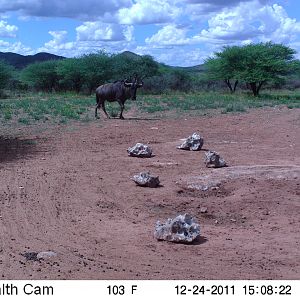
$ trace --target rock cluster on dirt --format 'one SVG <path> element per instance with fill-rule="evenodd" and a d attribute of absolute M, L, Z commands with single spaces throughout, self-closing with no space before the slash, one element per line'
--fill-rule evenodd
<path fill-rule="evenodd" d="M 158 187 L 160 183 L 159 178 L 158 176 L 154 176 L 152 175 L 148 172 L 142 172 L 138 174 L 133 176 L 133 178 L 132 178 L 135 183 L 140 186 L 154 188 Z"/>
<path fill-rule="evenodd" d="M 22 254 L 26 259 L 27 260 L 39 261 L 41 259 L 47 259 L 58 256 L 56 255 L 58 254 L 52 251 L 44 251 L 40 252 L 26 252 Z"/>
<path fill-rule="evenodd" d="M 181 145 L 177 147 L 178 149 L 187 150 L 197 151 L 201 150 L 202 146 L 203 146 L 204 140 L 199 134 L 195 133 L 194 133 L 186 139 Z"/>
<path fill-rule="evenodd" d="M 37 259 L 49 259 L 53 257 L 56 257 L 57 255 L 57 253 L 52 251 L 42 251 L 44 252 L 39 252 L 37 255 Z"/>
<path fill-rule="evenodd" d="M 129 156 L 140 157 L 144 157 L 148 158 L 152 156 L 152 149 L 148 146 L 141 143 L 137 143 L 136 145 L 132 147 L 127 149 Z"/>
<path fill-rule="evenodd" d="M 157 221 L 154 234 L 154 237 L 159 240 L 164 240 L 172 242 L 181 243 L 190 243 L 194 241 L 200 234 L 200 225 L 195 221 L 193 217 L 188 214 L 179 215 L 173 219 L 169 218 L 164 224 L 161 224 L 160 221 Z"/>
<path fill-rule="evenodd" d="M 216 152 L 209 150 L 209 151 L 205 153 L 205 161 L 206 167 L 209 167 L 218 168 L 227 166 L 225 160 Z"/>

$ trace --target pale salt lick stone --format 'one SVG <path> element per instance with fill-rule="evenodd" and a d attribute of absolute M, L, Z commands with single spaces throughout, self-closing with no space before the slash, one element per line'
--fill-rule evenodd
<path fill-rule="evenodd" d="M 216 152 L 209 150 L 209 151 L 205 153 L 205 161 L 206 167 L 211 167 L 215 168 L 226 167 L 227 165 L 224 159 Z"/>
<path fill-rule="evenodd" d="M 204 139 L 198 134 L 196 133 L 194 133 L 186 139 L 181 145 L 177 147 L 178 149 L 187 150 L 197 151 L 201 150 L 202 147 L 204 143 Z"/>
<path fill-rule="evenodd" d="M 200 236 L 200 225 L 196 222 L 194 218 L 188 214 L 179 215 L 173 219 L 169 218 L 164 224 L 161 224 L 160 221 L 157 221 L 154 234 L 154 237 L 159 240 L 164 240 L 177 243 L 189 243 L 193 242 L 196 238 Z"/>
<path fill-rule="evenodd" d="M 134 175 L 132 179 L 136 184 L 140 186 L 154 188 L 158 187 L 160 183 L 159 178 L 158 176 L 154 176 L 152 175 L 148 172 L 142 172 L 137 175 Z"/>
<path fill-rule="evenodd" d="M 127 149 L 129 156 L 140 157 L 146 157 L 148 158 L 152 156 L 152 149 L 148 146 L 141 143 L 137 143 L 136 145 L 132 147 Z"/>
<path fill-rule="evenodd" d="M 52 251 L 42 251 L 44 252 L 39 252 L 37 255 L 37 259 L 48 259 L 54 257 L 58 256 L 56 255 L 58 254 Z"/>

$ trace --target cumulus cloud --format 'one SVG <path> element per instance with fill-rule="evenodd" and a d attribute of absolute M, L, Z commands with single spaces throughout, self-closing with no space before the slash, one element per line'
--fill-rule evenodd
<path fill-rule="evenodd" d="M 191 49 L 190 47 L 186 46 L 179 48 L 175 47 L 165 48 L 163 52 L 162 49 L 151 46 L 139 46 L 132 50 L 136 53 L 142 55 L 148 54 L 154 57 L 158 61 L 169 65 L 176 66 L 191 66 L 201 64 L 208 56 L 214 52 L 198 48 Z"/>
<path fill-rule="evenodd" d="M 67 31 L 49 31 L 49 34 L 54 38 L 48 42 L 46 42 L 44 46 L 46 48 L 44 49 L 55 50 L 66 50 L 71 49 L 74 47 L 74 43 L 72 42 L 67 42 Z"/>
<path fill-rule="evenodd" d="M 0 20 L 0 37 L 16 37 L 16 33 L 18 29 L 18 27 L 14 25 L 9 25 L 6 21 L 2 20 Z"/>
<path fill-rule="evenodd" d="M 124 24 L 154 24 L 165 23 L 169 22 L 173 20 L 178 16 L 181 11 L 181 9 L 175 5 L 176 1 L 147 0 L 146 0 L 136 0 L 132 6 L 128 8 L 121 8 L 117 14 L 119 23 Z"/>
<path fill-rule="evenodd" d="M 107 24 L 97 21 L 99 22 L 85 22 L 81 25 L 76 28 L 77 34 L 77 40 L 80 41 L 121 41 L 125 40 L 130 42 L 133 38 L 133 26 L 129 26 L 116 24 Z"/>
<path fill-rule="evenodd" d="M 47 52 L 68 57 L 78 56 L 89 53 L 96 52 L 100 50 L 105 50 L 108 52 L 117 52 L 132 46 L 133 41 L 132 38 L 132 26 L 124 26 L 118 25 L 123 29 L 123 33 L 118 33 L 121 36 L 117 36 L 117 33 L 109 32 L 109 26 L 107 28 L 102 24 L 105 27 L 101 27 L 102 31 L 104 30 L 105 36 L 99 32 L 94 32 L 93 29 L 95 29 L 94 24 L 88 24 L 94 22 L 85 22 L 84 24 L 76 28 L 77 32 L 77 36 L 76 40 L 72 41 L 68 41 L 67 37 L 68 33 L 67 31 L 49 31 L 49 33 L 52 37 L 52 39 L 36 50 L 42 52 Z M 99 25 L 97 28 L 99 29 Z M 106 31 L 103 29 L 107 29 Z"/>
<path fill-rule="evenodd" d="M 29 47 L 24 45 L 20 42 L 19 41 L 17 42 L 11 43 L 6 41 L 0 40 L 0 51 L 3 52 L 11 52 L 18 53 L 24 55 L 34 54 L 32 48 Z"/>
<path fill-rule="evenodd" d="M 300 32 L 300 22 L 298 22 L 294 19 L 289 18 L 284 8 L 276 4 L 272 5 L 262 5 L 257 1 L 253 1 L 248 3 L 243 3 L 234 8 L 224 10 L 216 14 L 208 20 L 208 29 L 204 29 L 191 40 L 200 42 L 223 43 L 227 44 L 239 42 L 242 43 L 246 43 L 250 41 L 262 41 L 271 40 L 275 42 L 281 42 L 288 43 L 295 39 Z"/>
<path fill-rule="evenodd" d="M 62 1 L 60 0 L 18 0 L 14 1 L 8 0 L 0 0 L 0 12 L 19 11 L 23 15 L 31 16 L 48 17 L 65 17 L 79 19 L 96 19 L 99 17 L 103 17 L 115 14 L 119 9 L 124 7 L 128 7 L 132 5 L 132 0 L 113 0 L 115 1 L 107 0 L 88 0 L 82 1 L 66 0 Z"/>
<path fill-rule="evenodd" d="M 186 35 L 187 29 L 184 27 L 179 27 L 174 24 L 170 24 L 165 26 L 161 29 L 155 34 L 151 37 L 145 39 L 146 44 L 159 45 L 161 46 L 166 45 L 184 45 L 188 43 L 188 38 L 187 40 Z"/>

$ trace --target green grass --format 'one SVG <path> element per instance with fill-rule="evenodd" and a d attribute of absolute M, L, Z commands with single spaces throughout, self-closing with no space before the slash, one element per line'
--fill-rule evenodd
<path fill-rule="evenodd" d="M 189 112 L 194 111 L 203 112 L 203 110 L 219 109 L 223 113 L 237 113 L 244 112 L 251 108 L 269 107 L 273 107 L 277 105 L 285 105 L 289 108 L 300 108 L 300 92 L 288 93 L 282 93 L 276 94 L 275 92 L 262 94 L 261 96 L 256 98 L 245 93 L 229 94 L 213 92 L 201 92 L 203 93 L 191 94 L 181 94 L 152 96 L 146 95 L 141 98 L 137 103 L 140 110 L 148 113 L 163 112 L 173 110 L 180 112 Z"/>
<path fill-rule="evenodd" d="M 141 113 L 147 113 L 163 115 L 168 112 L 174 112 L 174 115 L 180 115 L 184 112 L 191 114 L 202 114 L 207 110 L 215 110 L 220 113 L 242 113 L 252 108 L 271 107 L 279 105 L 284 105 L 290 109 L 300 108 L 300 92 L 282 91 L 268 91 L 255 98 L 251 95 L 246 93 L 239 93 L 233 94 L 212 92 L 190 93 L 188 94 L 180 93 L 157 95 L 138 95 L 138 101 L 132 101 L 128 100 L 125 105 L 125 118 L 128 110 L 133 107 L 137 107 Z M 47 122 L 59 124 L 65 124 L 72 120 L 86 122 L 94 120 L 95 96 L 83 96 L 70 93 L 66 94 L 47 94 L 43 93 L 29 94 L 10 99 L 0 99 L 0 121 L 2 124 L 15 122 L 26 125 L 42 122 Z M 110 103 L 106 102 L 106 109 L 110 116 L 117 117 L 121 111 L 118 102 Z M 100 118 L 104 118 L 103 112 Z"/>
<path fill-rule="evenodd" d="M 4 122 L 7 121 L 11 121 L 15 118 L 19 123 L 28 124 L 39 122 L 45 122 L 49 121 L 60 124 L 62 123 L 66 123 L 70 120 L 82 120 L 86 121 L 91 113 L 91 108 L 95 106 L 95 97 L 86 97 L 70 95 L 62 95 L 40 94 L 33 96 L 29 94 L 22 98 L 0 100 L 0 121 Z"/>

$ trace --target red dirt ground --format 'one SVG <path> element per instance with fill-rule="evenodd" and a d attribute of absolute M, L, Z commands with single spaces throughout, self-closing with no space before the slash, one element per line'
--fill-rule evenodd
<path fill-rule="evenodd" d="M 115 119 L 94 121 L 88 124 L 52 129 L 38 136 L 28 134 L 21 139 L 0 138 L 0 279 L 300 279 L 300 171 L 300 109 L 276 108 L 251 111 L 245 114 L 186 117 L 175 119 L 130 119 L 123 121 Z M 191 245 L 177 244 L 155 240 L 153 236 L 155 223 L 185 212 L 193 215 L 201 226 L 201 238 Z M 184 151 L 176 149 L 181 139 L 197 131 L 204 137 L 204 148 L 218 151 L 231 167 L 215 170 L 207 169 L 204 164 L 204 151 L 196 152 Z M 137 187 L 129 177 L 145 169 L 159 176 L 163 186 L 155 189 Z M 188 182 L 207 175 L 220 179 L 219 189 L 200 191 L 188 188 Z M 148 159 L 128 157 L 126 149 L 138 142 L 148 143 L 153 149 L 155 156 Z M 26 260 L 22 253 L 48 250 L 57 252 L 57 257 L 40 261 Z M 200 213 L 202 207 L 207 207 L 207 213 Z M 238 170 L 244 170 L 240 176 Z M 227 176 L 230 172 L 236 176 Z"/>

